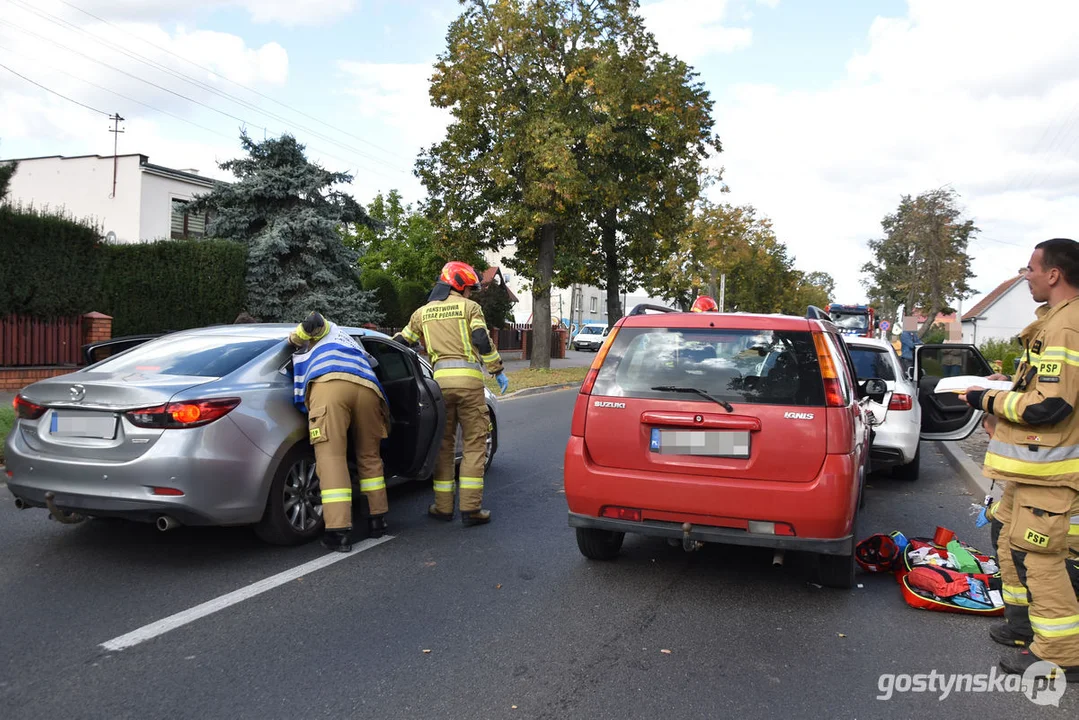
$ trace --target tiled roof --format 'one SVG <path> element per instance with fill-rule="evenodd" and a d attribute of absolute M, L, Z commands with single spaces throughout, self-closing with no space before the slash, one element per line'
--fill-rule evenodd
<path fill-rule="evenodd" d="M 488 286 L 500 272 L 500 267 L 490 267 L 482 272 L 481 285 L 484 287 Z M 518 302 L 518 298 L 508 286 L 503 282 L 512 304 Z"/>
<path fill-rule="evenodd" d="M 1001 297 L 1023 280 L 1023 275 L 1017 275 L 1003 282 L 979 301 L 976 305 L 963 315 L 963 321 L 968 320 L 979 316 L 991 307 Z"/>

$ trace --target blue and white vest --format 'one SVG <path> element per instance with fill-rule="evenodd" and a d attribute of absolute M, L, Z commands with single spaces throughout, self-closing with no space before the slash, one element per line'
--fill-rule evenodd
<path fill-rule="evenodd" d="M 294 404 L 303 412 L 308 412 L 305 401 L 308 384 L 319 377 L 332 373 L 344 373 L 356 376 L 373 384 L 385 400 L 386 395 L 372 368 L 378 362 L 371 356 L 349 335 L 334 324 L 330 322 L 328 334 L 307 351 L 293 356 L 294 394 Z"/>

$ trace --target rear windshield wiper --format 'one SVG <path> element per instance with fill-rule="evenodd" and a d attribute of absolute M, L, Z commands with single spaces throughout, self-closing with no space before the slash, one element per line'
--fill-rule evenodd
<path fill-rule="evenodd" d="M 691 393 L 699 395 L 718 404 L 730 413 L 734 413 L 734 407 L 727 401 L 717 398 L 698 388 L 685 386 L 657 386 L 650 388 L 654 391 L 685 393 Z"/>

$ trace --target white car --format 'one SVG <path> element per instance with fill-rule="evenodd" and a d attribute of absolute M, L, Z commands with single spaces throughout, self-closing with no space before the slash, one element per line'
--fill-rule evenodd
<path fill-rule="evenodd" d="M 876 427 L 870 454 L 873 470 L 892 468 L 893 476 L 909 480 L 918 479 L 920 462 L 919 441 L 922 414 L 916 386 L 903 371 L 893 347 L 886 340 L 849 336 L 844 338 L 850 352 L 858 379 L 878 378 L 886 382 L 889 392 L 884 397 L 882 418 Z"/>
<path fill-rule="evenodd" d="M 609 333 L 609 329 L 606 324 L 594 323 L 590 323 L 582 326 L 578 333 L 574 336 L 571 342 L 573 349 L 578 351 L 587 350 L 598 351 Z"/>

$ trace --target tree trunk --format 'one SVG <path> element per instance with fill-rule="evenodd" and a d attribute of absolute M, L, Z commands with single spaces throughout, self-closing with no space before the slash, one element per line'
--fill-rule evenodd
<path fill-rule="evenodd" d="M 556 227 L 552 224 L 546 224 L 539 231 L 541 235 L 538 256 L 537 275 L 533 290 L 534 317 L 533 322 L 532 355 L 529 368 L 536 369 L 550 369 L 552 329 L 551 316 L 551 293 L 555 254 Z"/>
<path fill-rule="evenodd" d="M 613 328 L 614 324 L 620 319 L 624 310 L 621 306 L 620 297 L 621 275 L 617 250 L 617 241 L 614 212 L 609 212 L 604 219 L 601 239 L 605 262 L 605 276 L 608 322 L 608 327 Z"/>

